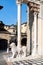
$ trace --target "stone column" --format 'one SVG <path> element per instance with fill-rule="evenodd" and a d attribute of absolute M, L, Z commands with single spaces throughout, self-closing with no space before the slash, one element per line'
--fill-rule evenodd
<path fill-rule="evenodd" d="M 7 51 L 8 54 L 9 52 L 9 38 L 8 40 Z"/>
<path fill-rule="evenodd" d="M 20 53 L 21 43 L 21 13 L 22 15 L 21 10 L 21 2 L 17 2 L 18 10 L 18 33 L 17 31 L 18 35 L 18 42 L 17 46 L 18 50 L 18 55 Z"/>
<path fill-rule="evenodd" d="M 33 57 L 34 56 L 38 53 L 35 52 L 37 52 L 36 47 L 37 46 L 36 41 L 36 24 L 37 18 L 37 14 L 38 13 L 34 12 L 34 47 L 32 53 Z"/>
<path fill-rule="evenodd" d="M 36 50 L 37 52 L 36 53 L 38 54 L 38 12 L 37 14 L 36 25 Z"/>
<path fill-rule="evenodd" d="M 43 22 L 41 18 L 42 9 L 41 11 L 42 7 L 42 5 L 40 1 L 40 6 L 38 18 L 38 53 L 41 57 L 42 53 L 42 49 L 43 51 L 42 46 L 43 46 L 42 43 L 43 38 L 42 37 L 43 32 L 42 31 L 43 27 L 41 26 L 43 25 L 42 22 Z"/>
<path fill-rule="evenodd" d="M 27 55 L 31 54 L 30 53 L 30 35 L 29 24 L 29 5 L 27 5 Z"/>

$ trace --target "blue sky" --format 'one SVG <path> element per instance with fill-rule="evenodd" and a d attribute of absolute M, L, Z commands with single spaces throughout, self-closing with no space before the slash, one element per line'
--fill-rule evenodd
<path fill-rule="evenodd" d="M 2 11 L 1 9 L 0 12 L 0 20 L 4 22 L 3 23 L 7 25 L 16 24 L 17 20 L 17 7 L 16 0 L 0 0 L 0 5 L 4 6 L 3 7 Z M 27 20 L 26 15 L 26 5 L 24 3 L 22 6 L 22 22 L 20 23 L 26 22 L 26 18 Z"/>

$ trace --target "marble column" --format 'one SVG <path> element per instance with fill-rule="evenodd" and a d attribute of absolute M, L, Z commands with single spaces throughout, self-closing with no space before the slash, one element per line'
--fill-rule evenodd
<path fill-rule="evenodd" d="M 43 29 L 42 25 L 43 27 L 43 22 L 41 16 L 41 12 L 43 15 L 42 11 L 43 13 L 42 8 L 42 3 L 40 1 L 40 6 L 38 18 L 38 53 L 41 57 L 42 53 L 43 48 L 42 50 L 43 46 L 42 48 L 43 44 L 42 46 L 43 43 L 42 40 L 43 42 L 43 37 L 42 39 L 43 35 Z"/>
<path fill-rule="evenodd" d="M 21 43 L 21 13 L 22 15 L 21 10 L 21 5 L 23 5 L 19 2 L 17 3 L 18 9 L 18 33 L 17 31 L 18 35 L 18 42 L 17 46 L 18 50 L 18 53 L 20 53 Z"/>
<path fill-rule="evenodd" d="M 37 52 L 36 47 L 37 46 L 36 41 L 36 26 L 37 16 L 37 12 L 34 12 L 34 45 L 33 49 L 32 54 L 34 57 L 37 53 L 35 52 Z"/>
<path fill-rule="evenodd" d="M 31 54 L 30 53 L 30 35 L 29 24 L 29 6 L 27 4 L 27 55 Z"/>
<path fill-rule="evenodd" d="M 37 52 L 36 53 L 38 54 L 38 12 L 37 14 L 36 25 L 36 50 Z"/>

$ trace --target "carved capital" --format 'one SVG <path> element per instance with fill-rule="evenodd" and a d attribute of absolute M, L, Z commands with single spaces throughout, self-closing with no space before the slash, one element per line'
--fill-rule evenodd
<path fill-rule="evenodd" d="M 22 4 L 23 0 L 16 0 L 17 5 L 18 4 Z"/>
<path fill-rule="evenodd" d="M 37 15 L 37 12 L 34 12 L 34 15 Z"/>

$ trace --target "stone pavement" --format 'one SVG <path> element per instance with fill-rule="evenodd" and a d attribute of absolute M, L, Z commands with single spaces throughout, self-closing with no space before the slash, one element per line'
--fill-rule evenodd
<path fill-rule="evenodd" d="M 16 59 L 10 59 L 10 61 L 7 61 L 13 63 L 9 65 L 43 65 L 43 58 L 40 57 L 40 58 L 31 59 L 31 60 L 29 58 L 27 59 L 25 58 L 25 60 L 19 60 L 19 57 L 18 60 L 16 61 Z M 11 57 L 11 54 L 10 55 L 9 54 L 4 56 L 6 61 L 6 58 L 8 59 L 9 58 Z M 21 59 L 21 58 L 20 58 Z M 18 60 L 19 60 L 19 61 Z"/>
<path fill-rule="evenodd" d="M 6 61 L 4 60 L 3 56 L 5 53 L 5 51 L 0 51 L 0 65 L 7 65 Z"/>
<path fill-rule="evenodd" d="M 13 65 L 43 65 L 43 59 L 39 58 L 37 59 L 25 60 L 17 62 L 18 61 L 13 62 Z"/>

